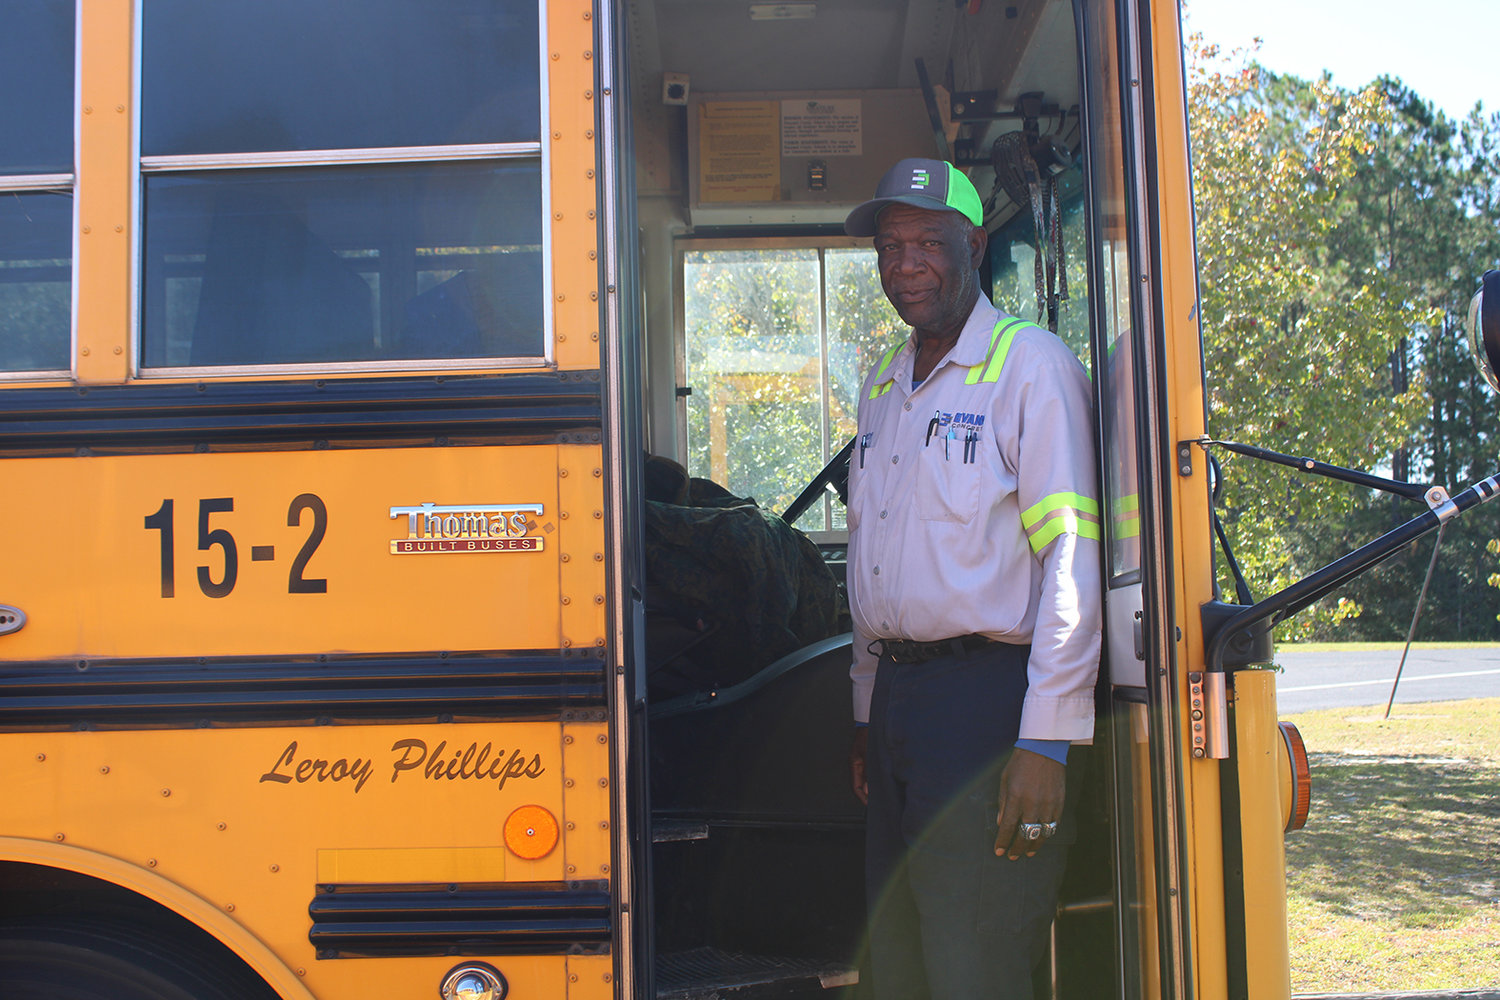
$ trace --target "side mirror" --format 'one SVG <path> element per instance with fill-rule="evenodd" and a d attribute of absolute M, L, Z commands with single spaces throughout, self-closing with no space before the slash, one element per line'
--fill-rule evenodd
<path fill-rule="evenodd" d="M 1467 322 L 1469 345 L 1475 364 L 1490 387 L 1500 393 L 1500 336 L 1500 270 L 1489 270 L 1482 276 L 1480 288 L 1471 301 Z"/>

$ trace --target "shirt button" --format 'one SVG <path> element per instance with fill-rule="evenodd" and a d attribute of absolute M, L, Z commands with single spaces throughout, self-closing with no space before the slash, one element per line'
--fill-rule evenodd
<path fill-rule="evenodd" d="M 882 510 L 878 516 L 882 519 L 886 519 L 888 511 Z"/>
<path fill-rule="evenodd" d="M 882 629 L 887 630 L 890 628 L 888 622 L 882 621 L 881 625 Z"/>
<path fill-rule="evenodd" d="M 880 575 L 880 568 L 877 564 L 873 569 L 873 575 Z"/>
<path fill-rule="evenodd" d="M 891 460 L 893 464 L 899 464 L 899 455 L 893 455 Z"/>
<path fill-rule="evenodd" d="M 904 404 L 904 409 L 908 411 L 912 410 L 912 405 L 909 401 Z"/>

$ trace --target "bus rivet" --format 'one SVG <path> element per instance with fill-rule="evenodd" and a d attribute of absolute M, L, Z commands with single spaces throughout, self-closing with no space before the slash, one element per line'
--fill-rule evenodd
<path fill-rule="evenodd" d="M 123 349 L 120 345 L 113 348 L 113 353 L 116 355 L 120 355 L 123 353 Z"/>
<path fill-rule="evenodd" d="M 39 753 L 35 755 L 38 762 L 42 762 L 46 760 L 46 753 Z"/>
<path fill-rule="evenodd" d="M 100 767 L 100 773 L 106 775 L 110 773 L 110 767 L 107 765 Z"/>
<path fill-rule="evenodd" d="M 125 105 L 121 104 L 117 104 L 115 109 L 117 113 L 122 113 L 126 110 Z"/>
<path fill-rule="evenodd" d="M 592 129 L 590 129 L 585 131 L 585 137 L 587 140 L 591 140 L 595 137 Z"/>
<path fill-rule="evenodd" d="M 566 778 L 564 783 L 566 788 L 573 788 L 575 783 L 573 778 Z"/>
<path fill-rule="evenodd" d="M 86 225 L 82 227 L 82 232 L 87 235 L 91 233 L 91 226 Z"/>
<path fill-rule="evenodd" d="M 269 871 L 274 874 L 279 872 L 280 868 L 279 864 L 271 864 L 269 867 Z"/>
<path fill-rule="evenodd" d="M 149 858 L 147 861 L 147 866 L 150 868 L 156 868 L 158 863 L 156 858 Z"/>
<path fill-rule="evenodd" d="M 86 357 L 90 355 L 90 349 L 87 347 L 83 347 L 80 352 L 82 356 Z M 87 232 L 87 228 L 84 229 L 85 233 Z"/>
<path fill-rule="evenodd" d="M 172 793 L 169 788 L 165 788 L 161 790 L 161 795 L 164 797 L 170 797 Z"/>
<path fill-rule="evenodd" d="M 604 603 L 604 599 L 603 595 L 595 595 L 594 602 L 597 605 L 601 605 Z"/>
<path fill-rule="evenodd" d="M 227 823 L 223 822 L 216 823 L 216 827 L 220 832 L 227 830 Z"/>
<path fill-rule="evenodd" d="M 604 558 L 603 553 L 596 552 L 593 557 L 595 562 L 602 562 Z"/>
<path fill-rule="evenodd" d="M 571 597 L 564 595 L 561 599 L 561 603 L 565 606 L 570 605 L 571 601 Z"/>
<path fill-rule="evenodd" d="M 570 734 L 564 736 L 564 744 L 572 744 L 574 741 L 574 737 Z"/>
<path fill-rule="evenodd" d="M 607 734 L 601 733 L 597 736 L 597 742 L 601 744 L 606 744 L 608 740 Z"/>
<path fill-rule="evenodd" d="M 234 903 L 227 903 L 225 907 L 226 912 L 234 912 L 236 908 Z"/>
<path fill-rule="evenodd" d="M 60 832 L 54 835 L 54 839 L 58 842 L 63 842 L 65 839 L 65 835 Z"/>

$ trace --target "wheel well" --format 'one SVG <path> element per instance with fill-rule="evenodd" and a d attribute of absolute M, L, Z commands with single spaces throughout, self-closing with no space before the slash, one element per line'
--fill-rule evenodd
<path fill-rule="evenodd" d="M 122 886 L 75 872 L 28 863 L 12 862 L 0 864 L 0 941 L 10 933 L 34 937 L 38 928 L 57 927 L 87 935 L 100 949 L 117 953 L 142 952 L 156 956 L 169 966 L 214 983 L 225 996 L 238 1000 L 277 1000 L 279 995 L 237 955 L 206 931 L 166 907 Z"/>

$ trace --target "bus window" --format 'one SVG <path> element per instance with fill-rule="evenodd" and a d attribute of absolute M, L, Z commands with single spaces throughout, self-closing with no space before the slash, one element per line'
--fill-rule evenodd
<path fill-rule="evenodd" d="M 753 497 L 768 510 L 782 511 L 854 433 L 858 390 L 873 359 L 907 334 L 882 292 L 873 252 L 864 241 L 824 240 L 819 242 L 779 240 L 747 245 L 714 240 L 713 248 L 684 250 L 684 384 L 694 387 L 686 398 L 687 466 L 692 475 L 713 479 L 737 495 Z M 797 527 L 811 532 L 845 528 L 843 505 L 825 500 L 798 519 Z"/>
<path fill-rule="evenodd" d="M 6 30 L 0 33 L 0 92 L 13 96 L 0 104 L 0 213 L 0 373 L 60 373 L 68 371 L 71 329 L 74 7 L 72 0 L 47 0 L 17 5 L 7 12 Z"/>
<path fill-rule="evenodd" d="M 1055 268 L 1055 292 L 1059 298 L 1056 332 L 1088 369 L 1091 364 L 1088 292 L 1082 168 L 1075 164 L 1057 179 L 1057 196 L 1060 225 L 1061 264 Z M 999 231 L 990 235 L 989 250 L 994 304 L 1012 314 L 1046 325 L 1047 320 L 1038 291 L 1036 264 L 1038 257 L 1036 228 L 1031 211 L 1017 211 Z M 1044 233 L 1043 260 L 1051 242 L 1054 256 L 1058 244 Z M 1044 221 L 1044 228 L 1051 225 L 1050 213 Z"/>
<path fill-rule="evenodd" d="M 390 1 L 361 5 L 356 17 L 343 5 L 278 2 L 248 5 L 153 0 L 143 6 L 141 135 L 143 196 L 141 368 L 148 371 L 278 365 L 409 367 L 444 361 L 483 365 L 540 363 L 548 355 L 544 256 L 539 23 L 535 6 L 452 0 L 437 5 Z M 328 59 L 327 38 L 339 38 L 338 59 Z"/>

